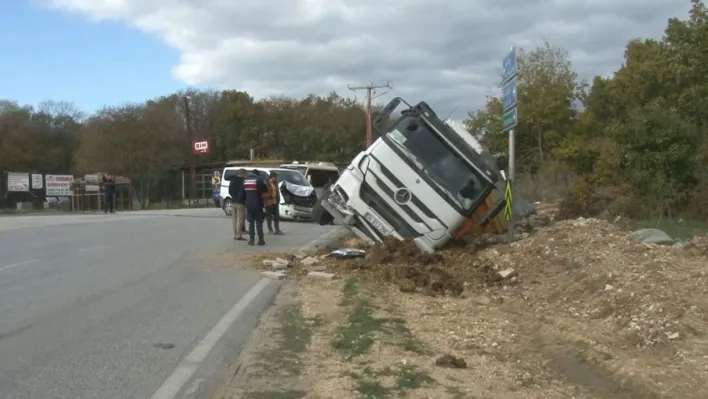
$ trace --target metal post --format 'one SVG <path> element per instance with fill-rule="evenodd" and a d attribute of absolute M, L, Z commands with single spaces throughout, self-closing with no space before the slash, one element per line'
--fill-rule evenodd
<path fill-rule="evenodd" d="M 515 186 L 514 188 L 515 180 L 515 133 L 514 129 L 511 129 L 508 134 L 509 149 L 508 164 L 508 177 L 509 185 L 511 189 L 511 216 L 508 222 L 508 242 L 514 242 L 515 226 L 515 222 L 513 210 L 513 206 L 515 193 Z"/>
<path fill-rule="evenodd" d="M 377 97 L 387 93 L 392 89 L 391 82 L 389 82 L 385 85 L 379 85 L 371 84 L 363 86 L 356 86 L 348 85 L 348 88 L 353 91 L 360 90 L 366 90 L 367 92 L 366 108 L 365 112 L 366 116 L 366 133 L 365 144 L 367 149 L 371 145 L 372 139 L 372 104 L 373 96 L 375 89 L 382 88 L 388 88 L 389 90 L 376 96 Z"/>
<path fill-rule="evenodd" d="M 373 89 L 370 85 L 367 89 L 367 97 L 366 114 L 367 118 L 366 123 L 366 139 L 365 143 L 367 148 L 371 146 L 372 136 L 372 93 Z"/>
<path fill-rule="evenodd" d="M 194 200 L 194 196 L 196 195 L 196 158 L 194 152 L 194 143 L 193 134 L 191 126 L 190 110 L 189 103 L 189 96 L 184 96 L 185 113 L 186 129 L 188 136 L 190 148 L 189 157 L 190 174 L 191 182 L 190 194 L 189 207 L 191 207 Z"/>
<path fill-rule="evenodd" d="M 504 58 L 502 64 L 502 132 L 508 131 L 509 148 L 508 153 L 508 174 L 505 195 L 506 204 L 505 215 L 508 225 L 508 241 L 513 243 L 515 232 L 515 224 L 513 208 L 515 193 L 515 128 L 518 122 L 517 101 L 517 58 L 516 49 L 512 46 L 510 50 Z"/>

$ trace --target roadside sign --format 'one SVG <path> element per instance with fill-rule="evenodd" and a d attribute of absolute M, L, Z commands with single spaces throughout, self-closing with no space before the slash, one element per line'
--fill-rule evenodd
<path fill-rule="evenodd" d="M 510 221 L 512 217 L 512 208 L 513 204 L 512 189 L 510 180 L 507 179 L 506 183 L 505 194 L 505 210 L 504 215 L 505 213 L 505 220 Z"/>
<path fill-rule="evenodd" d="M 11 172 L 7 172 L 7 187 L 9 192 L 28 192 L 30 189 L 30 173 Z"/>
<path fill-rule="evenodd" d="M 209 144 L 208 140 L 197 140 L 192 142 L 192 150 L 193 154 L 204 154 L 209 152 Z"/>
<path fill-rule="evenodd" d="M 502 132 L 506 132 L 516 127 L 518 121 L 517 106 L 518 101 L 517 94 L 517 55 L 515 47 L 512 47 L 503 60 L 502 71 Z"/>
<path fill-rule="evenodd" d="M 220 184 L 220 178 L 215 176 L 213 176 L 212 179 L 212 185 L 216 186 Z"/>
<path fill-rule="evenodd" d="M 502 119 L 502 131 L 504 132 L 513 129 L 517 124 L 517 119 L 518 117 L 517 112 L 517 108 L 514 108 L 503 114 Z"/>
<path fill-rule="evenodd" d="M 518 114 L 517 107 L 518 103 L 517 92 L 517 67 L 518 62 L 516 49 L 513 45 L 509 52 L 505 55 L 502 65 L 502 132 L 508 132 L 509 147 L 508 156 L 509 165 L 505 193 L 506 206 L 505 211 L 505 218 L 508 222 L 508 241 L 513 243 L 515 231 L 513 211 L 513 187 L 515 183 L 515 170 L 516 166 L 515 153 L 515 128 L 518 122 Z"/>
<path fill-rule="evenodd" d="M 33 173 L 31 176 L 32 189 L 43 189 L 44 187 L 44 181 L 43 176 L 42 174 L 38 174 Z"/>
<path fill-rule="evenodd" d="M 512 47 L 503 60 L 502 79 L 502 84 L 507 82 L 516 76 L 517 72 L 517 59 L 516 48 Z"/>
<path fill-rule="evenodd" d="M 74 176 L 70 175 L 45 175 L 45 190 L 46 196 L 55 196 L 60 197 L 65 196 L 69 196 L 73 195 L 72 186 L 74 182 Z"/>
<path fill-rule="evenodd" d="M 510 80 L 503 86 L 502 93 L 503 112 L 505 112 L 512 108 L 516 107 L 517 103 L 517 78 L 515 77 Z"/>

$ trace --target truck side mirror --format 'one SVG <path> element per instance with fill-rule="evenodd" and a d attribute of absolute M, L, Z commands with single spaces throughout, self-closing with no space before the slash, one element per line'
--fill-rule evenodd
<path fill-rule="evenodd" d="M 396 97 L 390 101 L 384 108 L 381 112 L 373 121 L 373 126 L 380 132 L 381 124 L 389 118 L 391 114 L 400 104 L 403 100 L 399 97 Z"/>

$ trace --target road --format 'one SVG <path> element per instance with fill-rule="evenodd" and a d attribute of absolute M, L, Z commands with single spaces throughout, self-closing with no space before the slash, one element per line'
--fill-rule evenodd
<path fill-rule="evenodd" d="M 309 224 L 283 224 L 284 236 L 266 236 L 267 247 L 251 247 L 233 240 L 229 231 L 230 221 L 217 208 L 178 211 L 134 212 L 109 215 L 66 215 L 7 217 L 0 218 L 0 398 L 17 399 L 69 398 L 114 399 L 163 399 L 199 396 L 215 385 L 222 363 L 231 361 L 277 292 L 280 282 L 263 283 L 257 271 L 210 266 L 210 262 L 231 252 L 295 249 L 332 232 L 332 228 Z"/>

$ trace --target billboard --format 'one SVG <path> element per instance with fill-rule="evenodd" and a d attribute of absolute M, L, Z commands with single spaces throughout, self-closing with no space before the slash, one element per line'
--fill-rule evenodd
<path fill-rule="evenodd" d="M 30 173 L 11 172 L 7 172 L 7 186 L 9 192 L 28 192 L 30 189 Z"/>
<path fill-rule="evenodd" d="M 74 178 L 72 175 L 45 175 L 46 196 L 69 196 L 73 195 L 72 184 L 73 186 Z"/>

